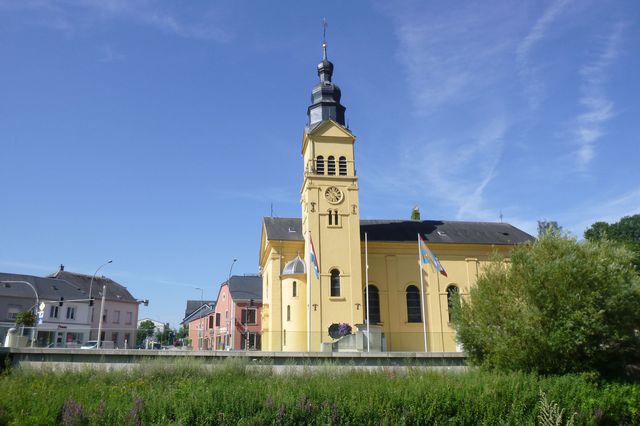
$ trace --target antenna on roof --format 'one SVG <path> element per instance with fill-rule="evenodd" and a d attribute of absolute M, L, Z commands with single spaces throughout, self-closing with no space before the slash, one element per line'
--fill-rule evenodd
<path fill-rule="evenodd" d="M 500 211 L 499 217 L 500 219 L 500 223 L 504 222 L 503 221 L 503 215 L 501 209 Z"/>
<path fill-rule="evenodd" d="M 273 202 L 271 202 L 270 207 L 270 217 L 273 217 Z"/>

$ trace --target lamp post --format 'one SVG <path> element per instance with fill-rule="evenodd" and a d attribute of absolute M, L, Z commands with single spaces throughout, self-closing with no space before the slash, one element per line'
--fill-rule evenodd
<path fill-rule="evenodd" d="M 31 283 L 27 281 L 17 280 L 10 280 L 6 281 L 2 281 L 2 283 L 16 284 L 20 283 L 22 284 L 26 284 L 33 290 L 35 295 L 36 301 L 35 307 L 38 308 L 39 306 L 39 297 L 36 288 Z M 37 318 L 35 323 L 34 323 L 32 340 L 31 341 L 31 346 L 33 349 L 34 345 L 34 342 L 37 338 Z"/>
<path fill-rule="evenodd" d="M 110 264 L 114 261 L 110 260 L 108 260 L 108 261 L 98 267 L 94 273 L 90 281 L 89 296 L 89 301 L 91 308 L 93 308 L 88 311 L 88 321 L 91 325 L 92 319 L 92 313 L 95 309 L 92 298 L 92 287 L 95 277 L 100 269 L 108 264 Z M 100 340 L 98 336 L 98 341 Z M 104 300 L 103 303 L 104 305 Z"/>
<path fill-rule="evenodd" d="M 103 318 L 104 308 L 106 296 L 106 281 L 107 283 L 106 279 L 103 284 L 102 295 L 100 314 L 98 332 L 97 340 L 96 349 L 99 349 L 101 345 L 101 335 L 103 322 Z M 105 263 L 105 265 L 113 262 L 110 259 L 109 261 Z M 95 271 L 97 272 L 103 265 Z M 93 282 L 93 277 L 92 280 Z M 90 289 L 91 291 L 91 286 Z"/>
<path fill-rule="evenodd" d="M 234 337 L 233 330 L 235 327 L 235 319 L 234 311 L 231 311 L 231 307 L 229 304 L 231 299 L 230 284 L 230 279 L 232 272 L 234 266 L 238 259 L 234 258 L 231 264 L 229 271 L 227 282 L 227 289 L 229 294 L 228 301 L 228 310 L 229 314 L 226 319 L 227 323 L 227 332 L 230 337 L 231 341 L 230 343 L 232 349 L 234 342 Z M 230 319 L 233 323 L 233 328 L 231 326 Z M 235 303 L 234 306 L 235 309 Z"/>
<path fill-rule="evenodd" d="M 200 330 L 198 338 L 198 349 L 202 351 L 202 345 L 204 338 L 203 318 L 202 311 L 204 303 L 203 300 L 203 292 L 204 292 L 203 288 L 198 287 L 194 288 L 201 291 L 201 302 L 200 311 L 201 309 L 200 318 Z"/>

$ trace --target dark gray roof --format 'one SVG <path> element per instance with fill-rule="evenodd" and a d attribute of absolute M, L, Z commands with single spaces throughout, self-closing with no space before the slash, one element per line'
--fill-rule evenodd
<path fill-rule="evenodd" d="M 93 281 L 91 292 L 93 297 L 98 298 L 102 297 L 102 290 L 103 284 L 107 284 L 106 299 L 108 300 L 130 302 L 138 302 L 125 287 L 109 278 L 104 276 L 96 276 Z M 91 280 L 92 276 L 63 270 L 60 270 L 47 277 L 62 279 L 67 281 L 77 286 L 80 290 L 85 292 L 87 298 L 89 295 Z"/>
<path fill-rule="evenodd" d="M 282 273 L 283 276 L 287 275 L 291 275 L 306 274 L 306 267 L 304 261 L 299 255 L 292 260 L 286 263 Z"/>
<path fill-rule="evenodd" d="M 255 275 L 251 275 L 237 276 L 235 275 L 230 278 L 229 288 L 232 298 L 236 301 L 253 299 L 255 302 L 262 303 L 262 277 Z"/>
<path fill-rule="evenodd" d="M 427 242 L 442 243 L 491 244 L 497 245 L 525 243 L 534 240 L 534 237 L 508 223 L 492 222 L 440 221 L 432 220 L 418 221 L 406 220 L 361 220 L 360 234 L 363 241 L 365 231 L 369 241 L 407 242 L 416 240 L 418 232 L 424 236 Z M 287 240 L 294 241 L 303 240 L 301 228 L 301 219 L 295 218 L 281 218 L 265 217 L 264 222 L 268 240 Z"/>
<path fill-rule="evenodd" d="M 213 304 L 215 307 L 215 301 L 209 300 L 187 300 L 186 308 L 184 317 L 186 318 L 187 317 L 194 312 L 201 306 L 204 304 Z"/>
<path fill-rule="evenodd" d="M 87 296 L 76 286 L 64 280 L 51 278 L 45 278 L 28 275 L 5 273 L 0 273 L 0 281 L 26 281 L 32 284 L 35 288 L 41 301 L 59 301 L 61 296 L 66 300 L 70 300 L 87 299 Z M 35 298 L 33 290 L 28 285 L 19 283 L 0 283 L 0 296 L 4 296 L 26 298 Z"/>
<path fill-rule="evenodd" d="M 216 302 L 205 302 L 204 304 L 199 306 L 182 320 L 181 324 L 185 324 L 198 319 L 202 318 L 210 314 L 215 311 Z"/>

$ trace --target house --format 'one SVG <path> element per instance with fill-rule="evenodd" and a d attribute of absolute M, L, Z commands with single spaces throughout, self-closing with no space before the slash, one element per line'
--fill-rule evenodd
<path fill-rule="evenodd" d="M 136 299 L 124 286 L 104 276 L 95 276 L 66 271 L 61 264 L 59 270 L 48 277 L 62 279 L 76 285 L 84 294 L 85 298 L 94 298 L 95 300 L 88 314 L 88 320 L 91 325 L 91 335 L 90 340 L 97 340 L 103 291 L 104 287 L 106 290 L 101 337 L 101 341 L 113 341 L 116 348 L 129 348 L 135 346 L 139 304 L 149 302 Z"/>
<path fill-rule="evenodd" d="M 39 347 L 76 347 L 89 340 L 90 324 L 88 320 L 89 308 L 89 301 L 87 296 L 83 291 L 73 284 L 61 279 L 45 278 L 28 275 L 5 273 L 0 273 L 0 345 L 4 340 L 8 329 L 14 327 L 17 314 L 22 311 L 42 312 L 41 317 L 35 327 L 37 334 L 35 345 Z M 32 335 L 28 330 L 25 334 Z"/>
<path fill-rule="evenodd" d="M 188 346 L 196 350 L 206 350 L 213 349 L 213 314 L 215 309 L 216 303 L 215 301 L 206 301 L 206 302 L 197 307 L 196 309 L 183 319 L 182 324 L 188 326 L 188 336 L 190 344 Z"/>
<path fill-rule="evenodd" d="M 307 109 L 308 121 L 300 145 L 302 178 L 300 195 L 301 218 L 264 218 L 259 253 L 264 308 L 262 315 L 262 347 L 269 351 L 307 351 L 340 350 L 339 341 L 351 350 L 455 352 L 461 349 L 457 344 L 449 308 L 457 299 L 456 295 L 467 296 L 479 273 L 495 252 L 507 258 L 513 246 L 534 241 L 532 236 L 508 223 L 437 220 L 362 220 L 359 199 L 360 182 L 356 172 L 355 143 L 357 138 L 345 123 L 345 108 L 341 103 L 342 91 L 332 80 L 334 65 L 328 60 L 325 43 L 323 60 L 317 66 L 319 81 L 312 89 L 311 104 Z M 220 327 L 218 337 L 225 346 L 229 332 Z M 417 160 L 426 168 L 430 162 L 444 159 L 424 158 Z M 227 303 L 219 298 L 216 310 L 226 309 Z M 353 329 L 355 338 L 348 337 L 348 329 Z"/>
<path fill-rule="evenodd" d="M 246 275 L 244 276 L 231 276 L 229 280 L 221 285 L 211 322 L 216 350 L 261 350 L 262 286 L 262 280 L 260 276 L 254 275 Z"/>

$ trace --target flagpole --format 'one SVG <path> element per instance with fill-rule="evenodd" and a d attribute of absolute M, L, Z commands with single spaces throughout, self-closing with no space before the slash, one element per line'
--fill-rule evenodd
<path fill-rule="evenodd" d="M 366 303 L 367 319 L 366 317 L 367 323 L 367 352 L 370 352 L 370 332 L 369 325 L 370 327 L 369 314 L 369 299 L 368 276 L 368 271 L 369 267 L 368 262 L 368 243 L 367 234 L 365 231 L 365 285 Z"/>
<path fill-rule="evenodd" d="M 307 315 L 307 352 L 311 352 L 311 330 L 310 332 L 311 324 L 311 289 L 311 267 L 312 269 L 311 260 L 312 247 L 311 236 L 311 231 L 308 231 L 309 239 L 309 245 L 307 253 L 308 258 L 307 279 L 307 305 L 308 310 Z"/>
<path fill-rule="evenodd" d="M 421 304 L 423 328 L 424 342 L 424 351 L 428 352 L 427 340 L 426 321 L 426 312 L 424 306 L 424 280 L 423 276 L 426 271 L 422 266 L 422 262 L 420 242 L 420 236 L 418 232 L 418 243 L 419 265 L 420 281 L 421 287 L 420 291 L 421 293 Z"/>

